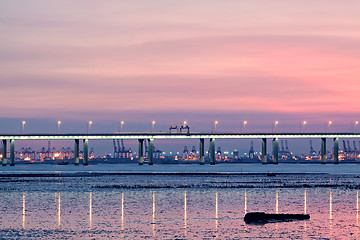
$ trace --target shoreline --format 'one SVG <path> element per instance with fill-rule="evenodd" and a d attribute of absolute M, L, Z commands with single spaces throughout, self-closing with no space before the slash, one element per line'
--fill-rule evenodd
<path fill-rule="evenodd" d="M 336 165 L 332 164 L 323 165 L 305 164 L 284 164 L 272 165 L 250 164 L 228 164 L 206 165 L 191 165 L 187 164 L 179 165 L 144 165 L 140 166 L 137 164 L 101 164 L 85 166 L 81 165 L 77 166 L 71 165 L 59 165 L 49 164 L 37 165 L 19 164 L 15 166 L 4 166 L 0 167 L 0 177 L 17 177 L 21 176 L 28 177 L 71 177 L 113 175 L 200 175 L 214 176 L 227 175 L 266 175 L 270 176 L 275 175 L 298 175 L 321 174 L 325 174 L 360 175 L 360 166 L 357 164 L 340 164 Z"/>

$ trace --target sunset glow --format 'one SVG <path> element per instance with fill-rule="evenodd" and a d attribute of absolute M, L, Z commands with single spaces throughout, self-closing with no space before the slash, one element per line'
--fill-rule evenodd
<path fill-rule="evenodd" d="M 359 96 L 360 86 L 358 82 L 360 75 L 358 12 L 359 2 L 350 0 L 346 3 L 335 1 L 264 1 L 229 1 L 225 4 L 221 1 L 192 1 L 170 2 L 166 1 L 116 2 L 107 3 L 82 1 L 38 1 L 1 1 L 0 6 L 2 35 L 0 48 L 1 54 L 0 66 L 2 70 L 0 74 L 3 89 L 1 98 L 12 101 L 1 101 L 1 107 L 8 117 L 36 117 L 49 115 L 74 117 L 76 112 L 90 113 L 100 111 L 106 114 L 122 111 L 166 111 L 173 109 L 184 111 L 215 111 L 228 112 L 249 111 L 291 113 L 311 113 L 316 115 L 342 113 L 350 114 L 359 112 Z"/>

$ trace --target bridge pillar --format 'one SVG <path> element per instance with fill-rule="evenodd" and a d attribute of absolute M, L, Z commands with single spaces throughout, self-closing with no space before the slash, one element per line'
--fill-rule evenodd
<path fill-rule="evenodd" d="M 79 164 L 79 143 L 80 143 L 79 139 L 75 139 L 74 144 L 74 162 L 75 166 L 78 166 Z"/>
<path fill-rule="evenodd" d="M 15 164 L 15 141 L 16 140 L 12 139 L 10 141 L 10 166 L 14 166 Z"/>
<path fill-rule="evenodd" d="M 143 151 L 143 147 L 144 139 L 138 139 L 138 163 L 139 165 L 143 165 L 144 160 Z"/>
<path fill-rule="evenodd" d="M 264 138 L 262 140 L 262 154 L 261 158 L 262 164 L 267 164 L 267 140 L 268 139 Z"/>
<path fill-rule="evenodd" d="M 149 143 L 148 146 L 149 147 L 148 152 L 148 163 L 149 165 L 153 165 L 153 155 L 154 143 L 154 139 L 149 139 L 148 142 Z"/>
<path fill-rule="evenodd" d="M 210 141 L 210 165 L 215 165 L 215 158 L 216 160 L 215 156 L 216 158 L 215 153 L 216 155 L 215 150 L 215 138 L 211 138 Z"/>
<path fill-rule="evenodd" d="M 200 150 L 199 148 L 200 152 L 200 165 L 204 165 L 205 159 L 204 148 L 205 150 L 204 145 L 204 138 L 201 138 L 200 141 Z"/>
<path fill-rule="evenodd" d="M 2 166 L 6 166 L 7 164 L 7 140 L 2 140 Z"/>
<path fill-rule="evenodd" d="M 84 139 L 83 142 L 83 165 L 86 166 L 88 165 L 88 139 Z"/>
<path fill-rule="evenodd" d="M 278 149 L 279 151 L 278 142 L 278 138 L 274 138 L 273 141 L 273 149 L 274 159 L 273 163 L 276 164 L 278 164 Z"/>
<path fill-rule="evenodd" d="M 326 164 L 326 138 L 321 138 L 321 164 Z"/>
<path fill-rule="evenodd" d="M 334 139 L 334 164 L 339 164 L 339 138 L 337 137 L 335 138 Z"/>

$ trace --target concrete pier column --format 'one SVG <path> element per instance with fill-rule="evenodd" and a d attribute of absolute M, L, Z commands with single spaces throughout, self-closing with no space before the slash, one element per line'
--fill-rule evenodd
<path fill-rule="evenodd" d="M 84 139 L 83 142 L 83 165 L 86 166 L 88 165 L 88 139 Z"/>
<path fill-rule="evenodd" d="M 139 165 L 143 165 L 144 159 L 143 153 L 144 139 L 138 139 L 138 163 Z"/>
<path fill-rule="evenodd" d="M 278 164 L 278 149 L 279 151 L 278 142 L 278 138 L 274 138 L 273 141 L 273 146 L 274 162 L 272 163 L 277 164 Z"/>
<path fill-rule="evenodd" d="M 215 153 L 216 155 L 215 150 L 215 138 L 211 138 L 210 141 L 210 165 L 215 165 L 215 158 L 216 160 L 215 156 L 216 158 Z"/>
<path fill-rule="evenodd" d="M 326 164 L 326 138 L 321 138 L 321 164 Z"/>
<path fill-rule="evenodd" d="M 339 138 L 337 137 L 335 138 L 334 139 L 334 164 L 339 164 Z"/>
<path fill-rule="evenodd" d="M 10 166 L 14 166 L 15 164 L 15 141 L 16 140 L 12 139 L 10 141 Z"/>
<path fill-rule="evenodd" d="M 149 139 L 148 142 L 148 148 L 149 146 L 148 153 L 148 163 L 149 165 L 153 165 L 153 157 L 154 143 L 154 139 Z"/>
<path fill-rule="evenodd" d="M 200 155 L 199 159 L 200 161 L 200 165 L 204 165 L 205 161 L 205 156 L 204 152 L 205 154 L 204 148 L 205 150 L 204 143 L 204 138 L 201 138 L 200 141 L 200 146 L 199 151 L 200 149 Z"/>
<path fill-rule="evenodd" d="M 75 166 L 78 166 L 79 164 L 79 143 L 80 143 L 79 139 L 75 139 L 74 144 L 74 162 Z"/>
<path fill-rule="evenodd" d="M 6 166 L 7 164 L 7 140 L 2 140 L 2 166 Z"/>
<path fill-rule="evenodd" d="M 262 164 L 267 164 L 267 140 L 268 139 L 264 138 L 262 140 L 262 154 L 261 158 Z"/>

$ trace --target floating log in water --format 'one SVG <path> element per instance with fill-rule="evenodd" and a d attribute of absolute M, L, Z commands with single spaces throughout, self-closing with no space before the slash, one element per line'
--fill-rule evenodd
<path fill-rule="evenodd" d="M 308 214 L 270 214 L 262 212 L 250 212 L 245 215 L 244 219 L 245 223 L 250 224 L 263 224 L 271 222 L 282 222 L 286 221 L 305 220 L 310 219 L 310 215 Z"/>

